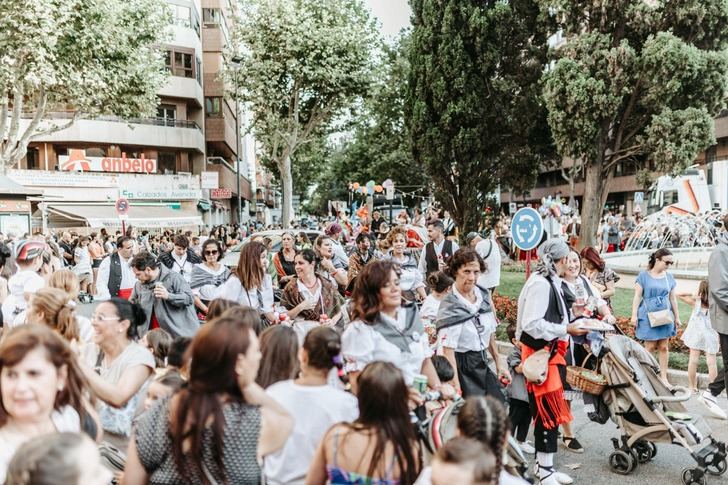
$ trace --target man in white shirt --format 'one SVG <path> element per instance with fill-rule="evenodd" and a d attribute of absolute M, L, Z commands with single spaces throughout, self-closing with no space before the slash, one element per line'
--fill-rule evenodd
<path fill-rule="evenodd" d="M 447 266 L 447 262 L 459 248 L 458 244 L 454 241 L 446 240 L 444 234 L 445 229 L 442 221 L 436 220 L 428 223 L 427 228 L 428 235 L 430 242 L 426 244 L 420 257 L 418 268 L 425 282 L 430 273 L 443 269 Z"/>
<path fill-rule="evenodd" d="M 495 238 L 495 234 L 491 231 L 487 238 L 483 239 L 476 244 L 475 249 L 484 261 L 486 265 L 486 270 L 478 277 L 478 286 L 488 289 L 492 292 L 500 284 L 501 262 L 500 248 Z"/>
<path fill-rule="evenodd" d="M 112 297 L 120 297 L 125 299 L 129 298 L 133 289 L 136 279 L 130 265 L 133 255 L 134 242 L 131 237 L 123 236 L 117 240 L 117 250 L 102 261 L 99 267 L 97 279 L 95 300 L 107 300 Z"/>
<path fill-rule="evenodd" d="M 191 280 L 192 267 L 196 264 L 202 263 L 201 257 L 194 252 L 190 247 L 189 239 L 183 235 L 177 235 L 174 240 L 174 250 L 164 253 L 159 256 L 159 262 L 163 264 L 172 271 L 178 273 L 189 283 Z"/>

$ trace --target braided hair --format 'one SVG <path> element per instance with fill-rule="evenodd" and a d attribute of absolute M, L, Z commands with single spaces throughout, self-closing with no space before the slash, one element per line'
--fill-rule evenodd
<path fill-rule="evenodd" d="M 457 427 L 461 435 L 477 440 L 490 448 L 495 456 L 496 466 L 490 483 L 498 483 L 499 476 L 503 466 L 504 451 L 510 429 L 510 420 L 504 406 L 491 396 L 477 396 L 466 399 L 458 414 Z"/>

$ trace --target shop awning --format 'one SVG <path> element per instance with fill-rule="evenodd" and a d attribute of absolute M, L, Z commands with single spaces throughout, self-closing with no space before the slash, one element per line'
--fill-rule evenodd
<path fill-rule="evenodd" d="M 57 228 L 87 226 L 94 228 L 114 228 L 122 226 L 114 206 L 109 205 L 58 205 L 48 204 L 48 226 Z M 204 225 L 201 216 L 195 211 L 176 210 L 162 205 L 149 205 L 139 206 L 132 205 L 129 209 L 126 224 L 141 228 L 174 228 Z"/>

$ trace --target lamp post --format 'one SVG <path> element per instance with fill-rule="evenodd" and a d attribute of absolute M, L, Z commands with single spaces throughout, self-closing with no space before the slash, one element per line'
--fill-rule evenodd
<path fill-rule="evenodd" d="M 234 82 L 235 85 L 234 90 L 235 112 L 236 119 L 235 122 L 236 146 L 236 164 L 235 168 L 236 178 L 236 187 L 238 211 L 238 224 L 242 226 L 242 200 L 240 184 L 240 153 L 241 149 L 240 138 L 240 114 L 238 96 L 238 77 L 240 69 L 241 58 L 236 56 L 231 59 L 231 63 L 234 67 L 235 71 Z"/>

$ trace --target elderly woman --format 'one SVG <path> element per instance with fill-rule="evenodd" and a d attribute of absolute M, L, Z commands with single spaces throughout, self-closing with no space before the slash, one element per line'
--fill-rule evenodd
<path fill-rule="evenodd" d="M 281 303 L 288 311 L 288 316 L 293 319 L 299 318 L 310 321 L 324 321 L 331 325 L 335 325 L 341 317 L 341 310 L 344 300 L 337 291 L 337 287 L 328 280 L 318 276 L 315 272 L 316 255 L 311 249 L 305 249 L 295 256 L 296 277 L 286 285 L 281 298 Z"/>
<path fill-rule="evenodd" d="M 569 248 L 562 239 L 549 239 L 540 245 L 537 252 L 539 259 L 536 269 L 527 281 L 519 295 L 516 337 L 521 343 L 523 363 L 538 350 L 545 349 L 552 353 L 548 364 L 548 377 L 542 384 L 526 383 L 534 422 L 534 439 L 537 456 L 537 476 L 543 485 L 559 485 L 552 458 L 558 448 L 558 427 L 573 420 L 564 396 L 563 382 L 566 368 L 566 356 L 570 336 L 585 336 L 589 331 L 579 328 L 578 323 L 570 323 L 569 311 L 563 296 L 561 278 L 567 273 Z"/>
<path fill-rule="evenodd" d="M 438 341 L 442 342 L 445 356 L 457 372 L 454 380 L 456 389 L 461 389 L 463 397 L 483 395 L 490 395 L 505 403 L 505 397 L 498 379 L 489 368 L 486 349 L 494 360 L 498 375 L 510 379 L 507 367 L 500 360 L 495 339 L 495 332 L 497 324 L 490 293 L 487 289 L 477 286 L 478 276 L 487 269 L 482 259 L 473 249 L 465 248 L 456 252 L 450 261 L 449 272 L 455 281 L 451 291 L 443 300 L 440 305 L 436 322 L 438 333 Z"/>

